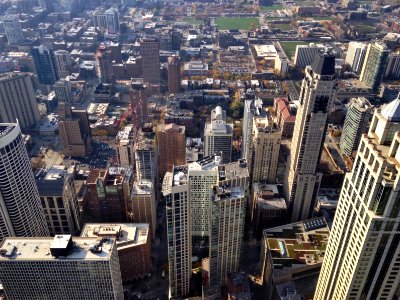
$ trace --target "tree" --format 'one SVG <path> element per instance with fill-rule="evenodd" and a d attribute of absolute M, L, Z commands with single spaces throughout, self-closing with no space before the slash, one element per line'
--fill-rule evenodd
<path fill-rule="evenodd" d="M 238 101 L 235 101 L 231 103 L 230 108 L 230 114 L 233 119 L 238 119 L 242 118 L 243 114 L 244 106 L 242 102 Z"/>

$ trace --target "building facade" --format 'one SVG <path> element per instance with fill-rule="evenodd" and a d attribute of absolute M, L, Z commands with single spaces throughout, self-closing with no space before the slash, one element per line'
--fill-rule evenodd
<path fill-rule="evenodd" d="M 107 30 L 109 33 L 116 34 L 120 32 L 120 25 L 118 9 L 113 7 L 112 7 L 107 10 L 101 10 L 103 9 L 98 10 L 94 13 L 93 18 L 94 26 L 99 28 L 102 30 Z"/>
<path fill-rule="evenodd" d="M 398 52 L 390 53 L 385 71 L 384 77 L 385 79 L 396 80 L 400 79 L 400 51 L 396 51 Z"/>
<path fill-rule="evenodd" d="M 59 78 L 64 78 L 70 75 L 70 69 L 72 64 L 71 57 L 70 53 L 66 50 L 55 50 L 54 53 L 55 62 L 58 75 Z"/>
<path fill-rule="evenodd" d="M 24 38 L 23 32 L 20 24 L 18 16 L 11 16 L 11 15 L 3 18 L 2 23 L 7 37 L 8 43 L 13 44 L 18 44 L 22 42 L 23 42 Z"/>
<path fill-rule="evenodd" d="M 34 47 L 31 49 L 31 53 L 34 59 L 36 69 L 39 81 L 40 84 L 47 85 L 52 85 L 59 79 L 55 60 L 54 51 L 45 47 L 45 46 L 41 45 L 41 46 Z"/>
<path fill-rule="evenodd" d="M 142 58 L 142 69 L 143 77 L 144 81 L 150 83 L 159 84 L 161 80 L 160 73 L 160 62 L 159 43 L 159 39 L 155 38 L 148 37 L 141 40 L 140 49 L 141 54 Z"/>
<path fill-rule="evenodd" d="M 136 173 L 137 179 L 142 180 L 147 180 L 154 181 L 157 175 L 157 151 L 155 139 L 155 136 L 153 132 L 145 132 L 141 129 L 138 133 L 137 142 L 135 146 L 135 151 Z"/>
<path fill-rule="evenodd" d="M 363 66 L 364 61 L 367 48 L 367 44 L 360 42 L 350 42 L 349 45 L 345 60 L 345 62 L 351 66 L 351 70 L 356 73 L 360 73 Z"/>
<path fill-rule="evenodd" d="M 296 48 L 295 52 L 294 61 L 295 66 L 300 68 L 304 68 L 309 65 L 314 61 L 314 58 L 318 50 L 324 49 L 324 45 L 320 44 L 317 44 L 311 43 L 308 45 L 297 45 Z"/>
<path fill-rule="evenodd" d="M 175 93 L 179 93 L 181 90 L 181 74 L 180 61 L 179 57 L 175 56 L 173 56 L 168 58 L 168 63 L 167 67 L 168 71 L 168 90 L 170 94 Z"/>

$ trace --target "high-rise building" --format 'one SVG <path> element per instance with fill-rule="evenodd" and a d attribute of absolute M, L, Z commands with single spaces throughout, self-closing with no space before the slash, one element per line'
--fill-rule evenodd
<path fill-rule="evenodd" d="M 349 156 L 351 156 L 353 152 L 357 150 L 361 136 L 368 131 L 368 127 L 374 107 L 370 103 L 366 98 L 361 97 L 357 98 L 353 98 L 349 104 L 348 110 L 344 124 L 340 141 L 340 148 L 343 153 Z"/>
<path fill-rule="evenodd" d="M 64 234 L 70 234 L 75 235 L 81 230 L 83 213 L 82 213 L 78 203 L 78 196 L 75 188 L 72 170 L 67 170 L 65 166 L 53 166 L 48 170 L 40 170 L 36 175 L 36 182 L 44 215 L 51 235 Z"/>
<path fill-rule="evenodd" d="M 386 45 L 381 43 L 376 42 L 368 44 L 367 51 L 365 57 L 363 66 L 360 77 L 360 81 L 370 87 L 372 94 L 377 94 L 384 74 L 386 65 L 390 51 L 387 49 Z"/>
<path fill-rule="evenodd" d="M 127 203 L 128 215 L 129 221 L 137 223 L 148 223 L 151 237 L 155 239 L 155 233 L 157 224 L 156 209 L 156 202 L 154 186 L 152 182 L 148 180 L 135 181 L 132 187 L 130 197 Z"/>
<path fill-rule="evenodd" d="M 294 61 L 295 66 L 300 68 L 304 68 L 312 63 L 317 52 L 320 50 L 325 48 L 325 46 L 321 44 L 317 44 L 311 43 L 308 45 L 297 45 L 296 47 Z"/>
<path fill-rule="evenodd" d="M 109 33 L 115 34 L 119 33 L 120 29 L 120 25 L 118 9 L 113 7 L 112 7 L 107 10 L 102 9 L 98 10 L 94 13 L 93 18 L 94 26 L 99 28 L 103 30 L 108 30 Z"/>
<path fill-rule="evenodd" d="M 360 42 L 356 42 L 354 41 L 349 43 L 348 50 L 346 55 L 345 62 L 350 65 L 353 72 L 360 73 L 363 66 L 364 61 L 367 48 L 367 44 Z"/>
<path fill-rule="evenodd" d="M 32 236 L 48 236 L 49 232 L 40 203 L 39 195 L 33 174 L 30 162 L 18 123 L 0 123 L 0 197 L 1 201 L 0 222 L 0 239 L 12 236 L 19 236 L 23 237 Z"/>
<path fill-rule="evenodd" d="M 55 50 L 54 53 L 55 62 L 58 75 L 59 78 L 64 78 L 70 75 L 70 68 L 72 64 L 71 57 L 70 53 L 66 50 Z"/>
<path fill-rule="evenodd" d="M 25 73 L 4 73 L 0 75 L 0 122 L 9 123 L 14 123 L 18 118 L 18 122 L 22 129 L 32 129 L 40 119 L 40 115 L 33 87 L 32 79 L 30 75 Z"/>
<path fill-rule="evenodd" d="M 151 271 L 151 239 L 150 235 L 149 224 L 133 223 L 114 223 L 110 224 L 104 223 L 86 223 L 81 233 L 81 237 L 87 237 L 110 238 L 115 239 L 117 248 L 122 280 L 122 282 L 126 282 L 147 276 Z"/>
<path fill-rule="evenodd" d="M 168 58 L 168 66 L 167 64 L 168 72 L 168 90 L 170 94 L 175 93 L 179 93 L 181 90 L 181 75 L 180 62 L 179 57 L 175 56 L 173 56 Z"/>
<path fill-rule="evenodd" d="M 264 109 L 261 109 L 256 116 L 253 117 L 252 136 L 250 150 L 250 157 L 248 162 L 252 179 L 252 182 L 264 181 L 267 183 L 275 183 L 276 181 L 277 168 L 279 155 L 281 136 L 282 133 L 278 125 L 274 121 L 270 113 Z"/>
<path fill-rule="evenodd" d="M 18 44 L 22 42 L 23 42 L 24 38 L 23 32 L 20 24 L 18 16 L 14 16 L 10 15 L 9 16 L 5 16 L 2 21 L 5 32 L 7 37 L 8 43 L 13 44 Z"/>
<path fill-rule="evenodd" d="M 137 141 L 135 145 L 135 153 L 136 175 L 139 180 L 147 179 L 146 180 L 154 181 L 157 175 L 157 151 L 156 147 L 155 136 L 153 132 L 145 132 L 141 129 L 138 133 Z"/>
<path fill-rule="evenodd" d="M 110 83 L 113 81 L 113 77 L 112 60 L 111 52 L 107 45 L 103 44 L 101 44 L 98 48 L 95 54 L 95 57 L 97 65 L 97 75 L 101 83 Z"/>
<path fill-rule="evenodd" d="M 400 268 L 400 192 L 400 147 L 400 96 L 398 98 L 381 109 L 375 111 L 368 134 L 362 136 L 353 167 L 352 171 L 346 175 L 340 196 L 332 229 L 314 297 L 314 299 L 393 299 L 400 282 L 399 272 Z"/>
<path fill-rule="evenodd" d="M 87 192 L 85 214 L 92 222 L 126 222 L 127 218 L 127 205 L 129 198 L 129 193 L 130 189 L 132 172 L 128 169 L 117 168 L 108 170 L 94 169 L 90 172 L 87 181 Z"/>
<path fill-rule="evenodd" d="M 62 145 L 64 155 L 69 156 L 86 157 L 91 151 L 91 142 L 92 144 L 90 126 L 86 110 L 72 109 L 68 103 L 62 102 L 59 105 L 59 114 L 60 118 L 59 125 L 59 129 Z"/>
<path fill-rule="evenodd" d="M 70 86 L 68 81 L 64 79 L 59 79 L 61 80 L 56 81 L 53 87 L 55 94 L 56 97 L 59 102 L 67 102 L 67 103 L 71 102 L 72 95 Z"/>
<path fill-rule="evenodd" d="M 163 177 L 167 171 L 172 169 L 173 165 L 181 165 L 185 164 L 186 158 L 186 147 L 185 126 L 179 126 L 173 123 L 168 125 L 160 124 L 157 128 L 157 142 L 158 164 L 158 169 L 159 177 Z"/>
<path fill-rule="evenodd" d="M 291 147 L 290 164 L 286 178 L 285 187 L 285 192 L 292 215 L 292 221 L 304 220 L 310 218 L 313 212 L 322 174 L 316 172 L 318 162 L 319 162 L 325 137 L 328 113 L 334 99 L 336 91 L 335 57 L 328 51 L 321 50 L 317 53 L 311 66 L 306 67 L 305 74 L 302 84 L 299 103 Z"/>
<path fill-rule="evenodd" d="M 254 116 L 258 114 L 258 113 L 262 108 L 262 99 L 256 99 L 254 100 L 245 100 L 244 105 L 243 123 L 242 132 L 242 147 L 241 151 L 242 153 L 242 157 L 248 161 L 250 158 L 250 150 L 252 135 L 253 120 Z"/>
<path fill-rule="evenodd" d="M 143 77 L 144 81 L 150 83 L 159 84 L 161 79 L 160 78 L 160 60 L 159 45 L 159 41 L 157 38 L 149 37 L 141 39 L 140 50 L 142 58 L 142 63 Z"/>
<path fill-rule="evenodd" d="M 8 238 L 2 243 L 0 253 L 0 279 L 8 299 L 97 299 L 120 300 L 124 299 L 120 268 L 115 239 L 109 238 L 99 241 L 97 237 L 90 238 L 78 237 L 73 238 L 69 235 L 58 235 L 53 238 L 40 237 L 24 238 Z"/>
<path fill-rule="evenodd" d="M 119 166 L 123 168 L 133 168 L 135 163 L 134 158 L 135 160 L 134 148 L 133 125 L 126 125 L 123 130 L 120 130 L 117 135 L 117 139 L 116 142 L 118 146 L 116 150 L 117 152 L 119 162 Z"/>
<path fill-rule="evenodd" d="M 58 80 L 58 76 L 55 59 L 54 51 L 45 47 L 46 46 L 40 45 L 42 46 L 36 46 L 31 49 L 31 53 L 34 59 L 36 69 L 39 81 L 40 84 L 47 85 L 52 85 Z"/>
<path fill-rule="evenodd" d="M 390 53 L 385 71 L 384 78 L 387 79 L 396 80 L 400 79 L 400 49 L 399 51 L 392 53 Z"/>
<path fill-rule="evenodd" d="M 205 150 L 205 156 L 210 156 L 216 153 L 222 152 L 222 159 L 223 163 L 228 163 L 231 161 L 232 151 L 233 127 L 233 123 L 226 123 L 226 112 L 218 105 L 211 113 L 211 122 L 205 124 L 204 132 Z"/>

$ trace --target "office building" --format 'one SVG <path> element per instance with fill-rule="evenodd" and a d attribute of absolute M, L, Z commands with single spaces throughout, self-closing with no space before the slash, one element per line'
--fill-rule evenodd
<path fill-rule="evenodd" d="M 114 34 L 118 34 L 120 31 L 120 25 L 118 9 L 113 7 L 110 8 L 106 10 L 102 9 L 101 9 L 94 12 L 93 17 L 94 26 L 97 27 L 102 30 L 107 30 L 109 33 Z"/>
<path fill-rule="evenodd" d="M 400 50 L 394 53 L 390 53 L 385 71 L 384 78 L 386 79 L 395 80 L 399 80 L 400 78 Z"/>
<path fill-rule="evenodd" d="M 81 233 L 81 237 L 86 237 L 111 238 L 116 240 L 116 244 L 120 267 L 122 282 L 126 282 L 147 276 L 151 271 L 151 242 L 149 224 L 131 223 L 114 223 L 110 224 L 106 223 L 86 223 Z"/>
<path fill-rule="evenodd" d="M 366 85 L 371 88 L 371 93 L 376 94 L 378 93 L 381 82 L 384 75 L 385 69 L 390 51 L 387 49 L 386 45 L 376 42 L 368 45 L 363 66 L 360 77 L 360 81 Z"/>
<path fill-rule="evenodd" d="M 55 50 L 54 53 L 55 62 L 58 75 L 59 78 L 64 78 L 70 75 L 70 69 L 72 64 L 71 57 L 70 53 L 66 50 Z"/>
<path fill-rule="evenodd" d="M 99 299 L 120 300 L 124 299 L 120 269 L 115 239 L 106 239 L 100 241 L 96 238 L 71 237 L 71 235 L 58 235 L 53 238 L 42 237 L 22 238 L 8 238 L 2 243 L 0 253 L 0 277 L 7 299 Z"/>
<path fill-rule="evenodd" d="M 111 52 L 107 45 L 103 44 L 101 44 L 98 48 L 95 54 L 95 58 L 97 65 L 97 75 L 101 83 L 111 83 L 113 82 L 113 78 L 112 59 Z"/>
<path fill-rule="evenodd" d="M 357 149 L 362 135 L 367 132 L 372 113 L 374 108 L 369 102 L 366 98 L 361 97 L 357 98 L 353 98 L 349 104 L 340 141 L 340 149 L 345 155 L 351 156 Z"/>
<path fill-rule="evenodd" d="M 233 123 L 226 123 L 226 112 L 218 105 L 211 113 L 211 121 L 205 124 L 204 133 L 204 138 L 205 144 L 204 148 L 205 152 L 205 156 L 210 156 L 216 153 L 222 152 L 222 163 L 228 163 L 231 161 L 232 151 L 233 127 Z"/>
<path fill-rule="evenodd" d="M 43 212 L 44 213 L 49 231 L 52 236 L 59 234 L 69 234 L 76 235 L 81 229 L 83 213 L 80 208 L 78 202 L 78 194 L 75 188 L 73 170 L 69 169 L 67 170 L 65 166 L 53 166 L 48 170 L 40 170 L 35 176 Z"/>
<path fill-rule="evenodd" d="M 61 80 L 56 81 L 53 87 L 55 94 L 56 97 L 59 102 L 67 102 L 67 103 L 71 102 L 72 95 L 70 86 L 68 81 L 64 79 L 59 79 Z"/>
<path fill-rule="evenodd" d="M 19 126 L 23 129 L 32 129 L 40 119 L 39 111 L 34 91 L 32 79 L 30 75 L 25 73 L 4 73 L 0 75 L 0 122 L 7 123 L 13 123 L 18 119 Z"/>
<path fill-rule="evenodd" d="M 253 125 L 253 120 L 254 116 L 259 114 L 262 109 L 262 104 L 263 104 L 261 99 L 254 99 L 252 100 L 245 100 L 244 105 L 243 121 L 242 130 L 242 142 L 241 157 L 248 161 L 250 158 L 250 149 L 252 137 Z"/>
<path fill-rule="evenodd" d="M 328 51 L 318 52 L 314 61 L 311 66 L 306 67 L 301 89 L 299 105 L 297 113 L 293 137 L 291 145 L 290 163 L 284 186 L 286 195 L 292 215 L 292 221 L 304 220 L 308 219 L 312 216 L 315 204 L 316 195 L 317 196 L 322 174 L 316 172 L 320 158 L 325 137 L 328 116 L 330 108 L 335 97 L 337 81 L 335 71 L 335 57 Z"/>
<path fill-rule="evenodd" d="M 181 165 L 185 164 L 186 160 L 186 147 L 185 143 L 186 139 L 185 134 L 185 126 L 179 126 L 174 123 L 166 125 L 162 124 L 158 125 L 157 130 L 157 140 L 158 166 L 158 174 L 161 179 L 169 169 L 170 171 L 174 165 Z"/>
<path fill-rule="evenodd" d="M 340 196 L 332 229 L 314 298 L 314 299 L 393 299 L 400 282 L 399 272 L 400 268 L 400 229 L 398 225 L 400 221 L 400 175 L 399 170 L 400 146 L 400 99 L 399 97 L 374 113 L 368 134 L 363 135 L 357 152 L 352 171 L 346 175 Z"/>
<path fill-rule="evenodd" d="M 18 16 L 14 15 L 8 15 L 10 16 L 5 16 L 2 21 L 4 29 L 5 32 L 7 37 L 8 43 L 13 44 L 18 44 L 24 41 L 24 37 L 22 29 L 19 20 Z"/>
<path fill-rule="evenodd" d="M 168 58 L 168 63 L 167 67 L 168 71 L 168 90 L 170 94 L 180 93 L 181 89 L 181 76 L 180 61 L 179 57 L 175 56 L 173 56 Z"/>
<path fill-rule="evenodd" d="M 281 136 L 281 131 L 278 125 L 274 121 L 270 113 L 264 109 L 259 109 L 258 114 L 253 117 L 252 135 L 250 147 L 250 157 L 248 163 L 252 182 L 263 181 L 267 183 L 275 183 L 276 181 L 277 168 L 279 155 Z"/>
<path fill-rule="evenodd" d="M 136 175 L 137 179 L 142 180 L 146 179 L 152 181 L 157 177 L 157 152 L 155 139 L 155 135 L 152 131 L 150 132 L 146 132 L 140 129 L 138 133 L 137 141 L 135 145 L 135 155 L 136 171 Z"/>
<path fill-rule="evenodd" d="M 159 39 L 151 37 L 146 37 L 141 40 L 140 46 L 140 50 L 142 58 L 142 69 L 143 77 L 144 81 L 150 83 L 159 84 L 161 79 L 160 78 L 160 62 L 159 43 Z"/>
<path fill-rule="evenodd" d="M 131 190 L 129 199 L 127 202 L 128 215 L 129 221 L 137 223 L 149 223 L 149 233 L 152 238 L 155 238 L 155 231 L 157 226 L 156 205 L 156 199 L 154 187 L 153 182 L 146 180 L 140 180 L 133 183 Z"/>
<path fill-rule="evenodd" d="M 34 59 L 36 69 L 39 81 L 40 84 L 47 85 L 52 85 L 59 79 L 55 60 L 54 51 L 45 47 L 46 46 L 40 45 L 42 46 L 36 46 L 31 49 L 31 53 Z"/>
<path fill-rule="evenodd" d="M 44 215 L 40 204 L 39 195 L 32 171 L 31 164 L 18 123 L 0 123 L 0 198 L 2 203 L 0 215 L 0 239 L 12 236 L 19 236 L 23 237 L 32 236 L 48 236 L 49 234 Z"/>
<path fill-rule="evenodd" d="M 294 60 L 294 64 L 295 66 L 303 69 L 307 66 L 311 65 L 318 51 L 325 48 L 325 46 L 321 44 L 317 44 L 311 43 L 308 45 L 297 45 L 296 47 Z"/>
<path fill-rule="evenodd" d="M 116 150 L 118 159 L 119 160 L 118 165 L 123 168 L 133 168 L 135 163 L 134 158 L 135 160 L 134 147 L 134 139 L 133 135 L 134 135 L 133 125 L 127 125 L 121 130 L 117 134 L 116 142 L 118 146 Z"/>
<path fill-rule="evenodd" d="M 360 73 L 363 66 L 364 61 L 367 48 L 367 46 L 365 43 L 353 41 L 349 43 L 348 50 L 346 55 L 345 62 L 346 64 L 350 65 L 352 71 L 356 73 Z"/>
<path fill-rule="evenodd" d="M 127 218 L 127 205 L 129 198 L 129 194 L 131 183 L 132 172 L 128 169 L 116 168 L 112 168 L 107 170 L 94 169 L 90 172 L 86 182 L 87 187 L 86 208 L 85 214 L 90 221 L 94 222 L 126 222 Z"/>

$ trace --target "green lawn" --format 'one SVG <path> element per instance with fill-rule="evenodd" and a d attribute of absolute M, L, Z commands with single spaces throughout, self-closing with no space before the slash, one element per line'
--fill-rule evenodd
<path fill-rule="evenodd" d="M 217 17 L 216 20 L 216 24 L 220 30 L 248 30 L 252 29 L 252 25 L 254 24 L 255 28 L 259 27 L 259 19 L 255 18 L 245 18 L 223 17 Z"/>
<path fill-rule="evenodd" d="M 321 20 L 321 21 L 325 20 L 329 21 L 334 19 L 330 16 L 314 16 L 309 18 L 316 20 Z"/>
<path fill-rule="evenodd" d="M 183 18 L 182 21 L 185 22 L 190 23 L 188 24 L 199 25 L 204 25 L 204 21 L 199 19 L 195 19 L 191 17 L 185 17 L 187 18 Z"/>
<path fill-rule="evenodd" d="M 309 44 L 309 43 L 301 41 L 287 41 L 283 42 L 280 42 L 281 45 L 285 53 L 290 60 L 295 54 L 296 46 L 299 45 L 305 45 Z"/>
<path fill-rule="evenodd" d="M 271 23 L 268 25 L 272 28 L 274 28 L 278 29 L 282 31 L 286 31 L 293 30 L 293 27 L 289 24 L 277 24 Z"/>
<path fill-rule="evenodd" d="M 267 6 L 260 6 L 261 11 L 273 11 L 280 10 L 284 7 L 280 4 L 273 4 L 275 5 Z"/>
<path fill-rule="evenodd" d="M 361 32 L 362 33 L 372 33 L 376 32 L 376 28 L 371 26 L 367 25 L 360 24 L 355 26 L 356 30 Z"/>

